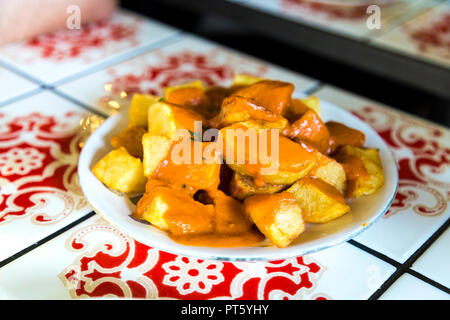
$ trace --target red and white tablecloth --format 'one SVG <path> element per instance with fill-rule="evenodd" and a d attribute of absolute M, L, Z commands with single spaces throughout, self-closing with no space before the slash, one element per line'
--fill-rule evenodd
<path fill-rule="evenodd" d="M 119 11 L 111 21 L 90 25 L 82 32 L 64 31 L 9 45 L 0 48 L 0 298 L 39 299 L 75 299 L 95 297 L 159 298 L 170 299 L 359 299 L 450 299 L 449 215 L 450 181 L 450 133 L 448 129 L 321 83 L 315 80 L 221 46 L 129 12 Z M 86 201 L 78 184 L 77 161 L 82 145 L 89 133 L 89 123 L 97 124 L 128 102 L 130 95 L 135 92 L 160 93 L 165 86 L 200 78 L 207 85 L 229 85 L 234 74 L 243 72 L 293 82 L 299 92 L 311 93 L 349 110 L 372 126 L 392 148 L 399 165 L 400 183 L 396 199 L 386 215 L 373 226 L 353 240 L 307 256 L 268 262 L 236 262 L 206 261 L 161 251 L 140 243 L 113 227 L 95 213 Z"/>

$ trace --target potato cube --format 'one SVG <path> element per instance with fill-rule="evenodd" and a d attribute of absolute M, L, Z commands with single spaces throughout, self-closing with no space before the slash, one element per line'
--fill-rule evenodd
<path fill-rule="evenodd" d="M 319 98 L 316 96 L 309 96 L 300 100 L 304 103 L 308 108 L 313 110 L 319 117 L 321 116 L 321 112 Z"/>
<path fill-rule="evenodd" d="M 176 90 L 188 88 L 195 88 L 200 89 L 204 92 L 205 88 L 200 80 L 199 80 L 188 83 L 179 85 L 177 85 L 164 88 L 164 95 L 167 100 L 169 99 L 171 93 Z"/>
<path fill-rule="evenodd" d="M 253 181 L 253 178 L 248 176 L 244 176 L 235 172 L 230 183 L 230 192 L 232 196 L 238 199 L 243 200 L 248 197 L 257 194 L 272 194 L 281 191 L 286 185 L 281 185 L 269 184 L 267 183 L 262 186 L 256 186 Z"/>
<path fill-rule="evenodd" d="M 305 227 L 302 216 L 302 212 L 294 196 L 288 192 L 282 192 L 275 194 L 261 194 L 252 196 L 244 200 L 244 211 L 250 218 L 264 235 L 275 245 L 281 248 L 288 246 L 298 235 L 304 231 Z"/>
<path fill-rule="evenodd" d="M 299 119 L 290 125 L 288 132 L 288 136 L 292 139 L 294 139 L 299 142 L 303 141 L 312 145 L 316 148 L 321 152 L 327 154 L 331 151 L 332 147 L 332 143 L 330 133 L 327 127 L 320 118 L 313 110 L 309 110 Z"/>
<path fill-rule="evenodd" d="M 147 128 L 148 116 L 148 110 L 151 105 L 157 102 L 161 99 L 160 97 L 144 94 L 134 94 L 130 104 L 129 113 L 129 126 L 139 126 Z"/>
<path fill-rule="evenodd" d="M 148 192 L 146 192 L 142 198 L 138 202 L 134 216 L 139 219 L 142 219 L 163 230 L 167 230 L 173 235 L 199 234 L 210 233 L 214 231 L 214 205 L 205 205 L 196 201 L 185 192 L 180 190 L 175 190 L 169 187 L 163 187 L 159 186 Z"/>
<path fill-rule="evenodd" d="M 279 115 L 283 114 L 286 106 L 290 104 L 292 94 L 294 90 L 294 85 L 290 83 L 286 82 L 271 80 L 262 80 L 245 87 L 234 92 L 232 95 L 249 99 L 254 104 L 267 110 Z"/>
<path fill-rule="evenodd" d="M 234 74 L 232 86 L 248 86 L 258 82 L 264 80 L 263 78 L 255 77 L 250 75 L 244 74 L 236 74 L 235 76 Z"/>
<path fill-rule="evenodd" d="M 240 234 L 246 232 L 250 230 L 253 224 L 247 216 L 245 215 L 242 203 L 232 197 L 228 196 L 219 190 L 218 190 L 214 198 L 215 214 L 215 232 L 223 234 Z"/>
<path fill-rule="evenodd" d="M 143 154 L 143 174 L 148 177 L 148 176 L 152 175 L 159 165 L 169 154 L 172 143 L 170 139 L 164 136 L 154 135 L 147 133 L 142 136 Z"/>
<path fill-rule="evenodd" d="M 335 150 L 341 146 L 350 145 L 357 147 L 363 147 L 365 140 L 365 134 L 358 130 L 349 127 L 339 122 L 330 121 L 326 123 L 326 124 L 331 136 L 334 143 Z"/>
<path fill-rule="evenodd" d="M 112 189 L 125 193 L 143 192 L 145 189 L 145 184 L 147 179 L 143 174 L 143 165 L 141 160 L 130 155 L 124 147 L 121 147 L 110 152 L 99 161 L 92 169 L 93 174 L 103 183 Z"/>
<path fill-rule="evenodd" d="M 343 195 L 345 194 L 347 183 L 347 179 L 345 171 L 343 166 L 338 162 L 334 159 L 327 156 L 317 151 L 316 154 L 316 164 L 312 170 L 308 173 L 307 177 L 313 177 L 318 178 L 329 184 L 335 188 Z"/>
<path fill-rule="evenodd" d="M 217 189 L 220 182 L 220 171 L 221 165 L 219 155 L 212 150 L 211 155 L 216 157 L 208 158 L 206 157 L 209 147 L 214 148 L 213 143 L 194 141 L 190 141 L 187 150 L 178 149 L 184 142 L 176 143 L 173 147 L 169 157 L 158 168 L 153 177 L 166 182 L 174 188 L 183 189 L 187 192 L 192 195 L 200 189 L 212 191 Z M 190 152 L 190 157 L 183 158 L 185 151 Z M 177 155 L 177 151 L 183 151 L 182 155 Z M 176 157 L 180 156 L 180 159 L 176 159 Z"/>
<path fill-rule="evenodd" d="M 348 179 L 346 197 L 360 197 L 364 195 L 369 195 L 373 193 L 384 185 L 384 179 L 382 163 L 377 149 L 366 149 L 347 145 L 340 148 L 335 156 L 335 157 L 343 166 Z"/>
<path fill-rule="evenodd" d="M 306 177 L 293 184 L 287 191 L 293 194 L 303 212 L 303 218 L 306 223 L 325 223 L 337 218 L 350 211 L 350 207 L 346 203 L 344 197 L 335 188 L 323 181 L 316 178 Z"/>
<path fill-rule="evenodd" d="M 256 185 L 261 186 L 266 183 L 282 185 L 287 184 L 291 184 L 303 177 L 313 168 L 316 161 L 315 155 L 304 145 L 295 142 L 281 135 L 272 137 L 277 132 L 267 131 L 265 135 L 259 133 L 264 131 L 245 127 L 242 123 L 238 123 L 220 130 L 219 140 L 221 137 L 223 141 L 223 153 L 226 164 L 234 171 L 242 175 L 252 176 Z M 266 151 L 260 147 L 265 145 L 268 147 Z M 274 138 L 275 143 L 271 143 Z"/>
<path fill-rule="evenodd" d="M 148 113 L 148 133 L 155 135 L 164 136 L 172 140 L 176 140 L 180 138 L 180 134 L 176 129 L 185 129 L 195 133 L 196 130 L 195 121 L 199 121 L 201 125 L 207 123 L 204 117 L 193 110 L 181 108 L 165 102 L 157 102 L 150 107 Z"/>
<path fill-rule="evenodd" d="M 121 147 L 125 147 L 130 154 L 134 157 L 142 159 L 143 156 L 142 137 L 146 132 L 146 128 L 139 126 L 130 126 L 125 129 L 111 138 L 110 142 L 113 148 L 117 149 Z"/>
<path fill-rule="evenodd" d="M 304 115 L 307 111 L 312 110 L 320 117 L 320 110 L 319 99 L 315 96 L 311 96 L 303 99 L 297 99 L 295 98 L 291 99 L 291 103 L 287 106 L 285 110 L 284 115 L 290 122 L 294 122 Z"/>

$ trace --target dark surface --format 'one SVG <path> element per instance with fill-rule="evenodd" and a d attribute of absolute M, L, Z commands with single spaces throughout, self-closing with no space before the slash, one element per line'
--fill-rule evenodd
<path fill-rule="evenodd" d="M 261 33 L 249 29 L 238 23 L 210 14 L 199 14 L 176 7 L 158 1 L 148 2 L 128 1 L 122 0 L 122 6 L 126 8 L 189 32 L 191 32 L 224 45 L 303 74 L 320 81 L 343 89 L 429 120 L 450 127 L 450 101 L 413 87 L 365 72 L 352 66 L 346 65 L 327 59 L 297 48 Z"/>

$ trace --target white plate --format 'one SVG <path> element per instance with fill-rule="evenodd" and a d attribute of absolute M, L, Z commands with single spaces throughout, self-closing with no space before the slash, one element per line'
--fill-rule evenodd
<path fill-rule="evenodd" d="M 321 100 L 322 120 L 327 121 L 337 121 L 364 132 L 366 136 L 366 142 L 365 146 L 379 149 L 384 171 L 385 185 L 374 194 L 350 201 L 351 211 L 337 219 L 325 224 L 308 224 L 305 231 L 288 247 L 282 249 L 272 246 L 258 247 L 219 248 L 186 246 L 175 242 L 168 237 L 166 233 L 152 226 L 136 221 L 130 217 L 130 213 L 134 211 L 134 204 L 126 197 L 118 195 L 107 188 L 92 174 L 91 169 L 102 157 L 112 149 L 109 142 L 111 137 L 127 126 L 128 120 L 128 109 L 109 118 L 90 136 L 81 152 L 78 167 L 78 171 L 81 188 L 92 207 L 111 224 L 134 239 L 152 247 L 173 253 L 205 259 L 212 259 L 229 261 L 236 260 L 245 261 L 282 259 L 306 254 L 327 248 L 348 240 L 358 235 L 365 230 L 387 211 L 395 197 L 398 181 L 398 172 L 396 162 L 391 151 L 385 143 L 371 127 L 348 112 L 325 101 Z"/>

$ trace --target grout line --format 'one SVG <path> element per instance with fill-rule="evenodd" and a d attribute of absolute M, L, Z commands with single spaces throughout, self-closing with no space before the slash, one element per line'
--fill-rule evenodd
<path fill-rule="evenodd" d="M 445 292 L 448 294 L 450 294 L 450 288 L 447 287 L 429 278 L 418 272 L 411 269 L 409 269 L 405 272 L 413 276 Z"/>
<path fill-rule="evenodd" d="M 109 58 L 101 63 L 74 74 L 58 80 L 48 83 L 48 87 L 53 88 L 74 80 L 84 77 L 91 74 L 102 70 L 108 67 L 130 60 L 139 56 L 157 49 L 165 47 L 181 40 L 184 33 L 183 31 L 176 31 L 175 33 L 169 36 L 139 48 L 134 49 L 127 53 L 119 54 L 119 56 Z"/>
<path fill-rule="evenodd" d="M 401 268 L 402 264 L 391 258 L 377 251 L 358 242 L 354 240 L 349 240 L 348 243 L 370 254 L 387 263 L 388 263 L 397 268 Z"/>
<path fill-rule="evenodd" d="M 414 262 L 416 262 L 421 255 L 443 234 L 447 229 L 450 225 L 450 217 L 446 222 L 441 225 L 438 230 L 433 233 L 414 253 L 410 256 L 404 264 L 407 268 L 411 268 Z"/>
<path fill-rule="evenodd" d="M 0 59 L 0 67 L 4 67 L 3 68 L 32 82 L 39 85 L 44 85 L 44 82 L 27 73 L 21 69 L 14 66 L 8 62 L 4 61 L 5 60 Z"/>
<path fill-rule="evenodd" d="M 22 250 L 0 262 L 0 268 L 21 257 L 31 251 L 46 243 L 79 224 L 90 218 L 96 214 L 95 211 L 92 211 L 75 221 L 62 228 L 57 231 L 38 241 Z"/>
<path fill-rule="evenodd" d="M 44 88 L 43 86 L 39 86 L 24 93 L 19 94 L 13 97 L 6 99 L 8 100 L 3 101 L 0 103 L 0 107 L 3 107 L 8 105 L 14 103 L 32 96 L 42 92 Z"/>
<path fill-rule="evenodd" d="M 420 279 L 429 284 L 433 286 L 446 292 L 449 292 L 442 289 L 442 285 L 426 277 L 415 271 L 410 269 L 413 264 L 446 230 L 450 224 L 450 218 L 445 223 L 424 242 L 403 264 L 396 262 L 400 265 L 395 272 L 382 284 L 383 285 L 369 297 L 369 300 L 377 300 L 382 294 L 386 292 L 391 285 L 402 275 L 405 273 L 409 273 L 415 276 L 418 275 Z M 356 243 L 362 247 L 360 248 L 366 247 L 353 240 L 349 240 Z M 381 256 L 385 256 L 379 253 L 377 253 Z M 377 252 L 377 251 L 370 249 L 372 251 Z M 390 258 L 387 259 L 391 260 Z"/>

